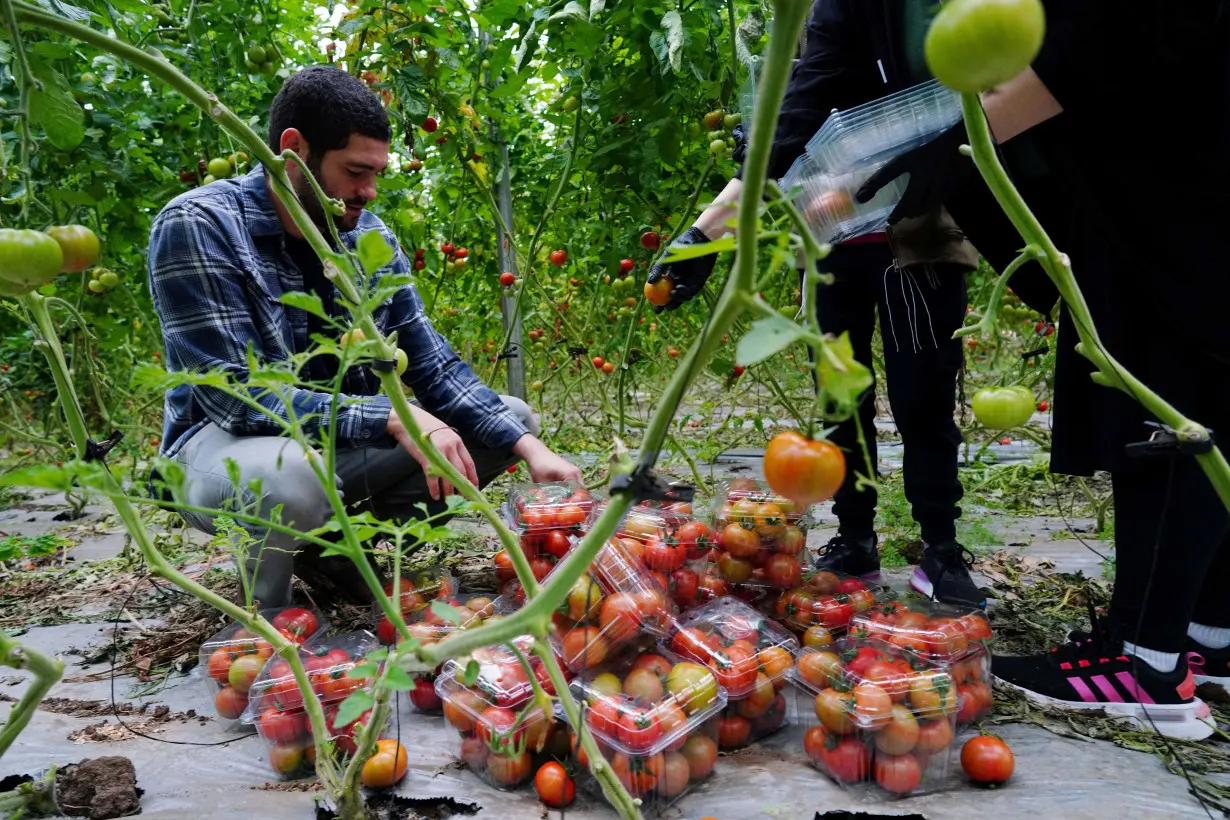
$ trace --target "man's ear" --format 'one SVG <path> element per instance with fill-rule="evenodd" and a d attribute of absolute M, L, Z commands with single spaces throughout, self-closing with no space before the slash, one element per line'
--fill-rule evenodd
<path fill-rule="evenodd" d="M 287 128 L 282 133 L 280 140 L 280 152 L 288 149 L 293 151 L 306 161 L 309 157 L 310 152 L 310 148 L 306 140 L 298 130 L 294 128 Z"/>

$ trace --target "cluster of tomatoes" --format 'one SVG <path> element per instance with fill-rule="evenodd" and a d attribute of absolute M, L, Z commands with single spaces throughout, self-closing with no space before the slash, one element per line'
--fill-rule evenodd
<path fill-rule="evenodd" d="M 700 664 L 678 658 L 664 652 L 626 656 L 576 687 L 585 701 L 585 721 L 618 779 L 633 797 L 642 799 L 642 807 L 652 814 L 656 809 L 681 795 L 691 785 L 712 773 L 718 752 L 715 717 L 726 700 L 712 671 Z M 588 757 L 578 745 L 573 752 L 578 764 L 588 767 Z"/>
<path fill-rule="evenodd" d="M 798 585 L 802 574 L 802 555 L 806 541 L 801 512 L 789 499 L 764 494 L 756 483 L 749 479 L 738 479 L 728 486 L 725 501 L 715 517 L 716 548 L 715 561 L 721 577 L 732 584 L 748 584 L 788 589 Z"/>
<path fill-rule="evenodd" d="M 449 575 L 424 572 L 413 578 L 402 577 L 396 584 L 391 580 L 384 585 L 384 593 L 388 598 L 397 600 L 402 617 L 407 622 L 423 620 L 416 616 L 434 600 L 443 600 L 455 602 L 456 582 Z M 388 617 L 382 615 L 377 625 L 376 633 L 381 642 L 387 645 L 391 645 L 397 642 L 396 628 Z"/>
<path fill-rule="evenodd" d="M 728 597 L 719 599 L 687 614 L 678 620 L 669 644 L 674 653 L 707 666 L 728 694 L 729 702 L 719 722 L 719 745 L 724 749 L 738 748 L 784 726 L 786 706 L 783 690 L 794 667 L 794 656 L 798 650 L 798 641 L 780 626 L 737 599 Z"/>
<path fill-rule="evenodd" d="M 203 644 L 200 653 L 200 662 L 216 690 L 214 696 L 214 708 L 219 717 L 228 720 L 238 720 L 248 707 L 250 690 L 274 651 L 269 642 L 234 623 Z M 314 612 L 299 607 L 261 613 L 279 633 L 295 644 L 303 644 L 327 626 Z"/>
<path fill-rule="evenodd" d="M 830 642 L 834 633 L 840 633 L 846 629 L 856 614 L 870 609 L 876 602 L 875 593 L 861 579 L 826 571 L 819 571 L 803 576 L 799 586 L 781 592 L 771 603 L 773 616 L 793 630 L 810 637 L 812 643 L 821 644 Z"/>
<path fill-rule="evenodd" d="M 861 640 L 878 639 L 940 665 L 949 671 L 961 702 L 959 722 L 964 723 L 973 721 L 990 711 L 993 700 L 990 684 L 989 653 L 987 647 L 993 633 L 985 615 L 976 611 L 965 612 L 933 602 L 904 603 L 893 601 L 877 605 L 855 616 L 851 623 L 851 636 Z"/>
<path fill-rule="evenodd" d="M 828 648 L 804 649 L 797 659 L 796 678 L 803 692 L 814 697 L 813 705 L 816 722 L 804 736 L 804 751 L 815 764 L 842 785 L 871 780 L 892 794 L 907 794 L 919 789 L 926 774 L 931 782 L 942 782 L 949 765 L 959 703 L 956 684 L 948 672 L 897 647 L 877 641 L 862 643 L 846 639 Z"/>
<path fill-rule="evenodd" d="M 577 539 L 583 535 L 593 509 L 593 501 L 589 491 L 571 482 L 514 486 L 510 492 L 509 505 L 512 526 L 520 535 L 520 545 L 536 580 L 541 581 L 549 574 L 558 560 L 568 554 Z M 498 586 L 505 591 L 516 576 L 512 560 L 507 550 L 500 550 L 494 558 Z M 518 589 L 512 594 L 520 600 L 524 598 L 524 592 Z"/>
<path fill-rule="evenodd" d="M 535 755 L 563 757 L 569 753 L 568 733 L 537 705 L 526 670 L 507 647 L 482 648 L 472 655 L 479 671 L 467 685 L 464 666 L 451 662 L 436 683 L 436 692 L 442 701 L 444 718 L 460 735 L 460 758 L 470 770 L 492 785 L 501 788 L 512 788 L 526 780 L 531 772 Z M 554 693 L 554 688 L 540 661 L 535 656 L 531 662 L 536 677 L 547 693 Z M 522 651 L 528 654 L 531 644 L 527 640 L 518 642 Z"/>
<path fill-rule="evenodd" d="M 715 542 L 712 530 L 703 522 L 694 519 L 690 504 L 678 502 L 659 508 L 639 506 L 629 512 L 616 534 L 617 540 L 626 553 L 639 560 L 670 595 L 677 606 L 685 611 L 727 593 L 726 585 L 717 578 L 708 574 L 704 565 Z"/>
<path fill-rule="evenodd" d="M 440 604 L 422 609 L 407 618 L 407 627 L 411 638 L 419 641 L 420 645 L 436 643 L 455 631 L 482 626 L 496 617 L 496 602 L 486 595 L 442 595 L 435 600 Z M 408 693 L 412 704 L 420 712 L 434 714 L 441 712 L 442 703 L 434 688 L 436 673 L 416 676 L 415 687 Z"/>

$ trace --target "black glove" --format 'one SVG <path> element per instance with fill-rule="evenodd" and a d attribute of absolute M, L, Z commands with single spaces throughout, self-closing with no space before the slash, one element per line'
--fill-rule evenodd
<path fill-rule="evenodd" d="M 893 159 L 872 175 L 855 194 L 858 203 L 867 203 L 883 187 L 903 174 L 910 173 L 910 178 L 904 193 L 888 220 L 891 225 L 903 219 L 922 215 L 944 204 L 949 197 L 960 188 L 975 169 L 972 159 L 961 154 L 958 148 L 968 140 L 964 122 L 958 122 L 933 140 Z"/>
<path fill-rule="evenodd" d="M 655 307 L 655 311 L 674 310 L 692 298 L 702 290 L 713 271 L 717 260 L 717 253 L 667 264 L 657 263 L 651 269 L 647 279 L 648 283 L 652 284 L 664 277 L 669 277 L 674 283 L 669 302 L 664 306 Z M 670 247 L 680 247 L 707 243 L 711 241 L 699 228 L 693 226 L 671 243 Z"/>
<path fill-rule="evenodd" d="M 741 166 L 744 161 L 748 144 L 746 131 L 743 124 L 741 123 L 734 127 L 732 134 L 736 144 L 732 154 L 732 159 Z"/>

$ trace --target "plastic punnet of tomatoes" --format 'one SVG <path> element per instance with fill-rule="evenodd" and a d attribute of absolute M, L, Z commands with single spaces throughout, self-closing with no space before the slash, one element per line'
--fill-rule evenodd
<path fill-rule="evenodd" d="M 475 774 L 494 787 L 505 789 L 516 788 L 535 772 L 535 757 L 548 749 L 555 733 L 564 729 L 551 715 L 545 714 L 533 697 L 526 672 L 511 652 L 493 647 L 480 663 L 481 671 L 469 686 L 465 681 L 465 665 L 450 663 L 435 684 L 435 692 L 442 702 L 445 719 L 459 734 L 458 758 Z M 541 679 L 547 676 L 536 666 L 536 673 Z M 476 660 L 484 652 L 475 653 Z"/>
<path fill-rule="evenodd" d="M 989 712 L 992 706 L 989 645 L 992 639 L 992 631 L 984 613 L 979 609 L 961 607 L 921 599 L 907 602 L 891 601 L 881 603 L 855 615 L 851 622 L 849 636 L 855 640 L 880 639 L 939 664 L 951 673 L 963 703 L 958 722 L 967 724 Z"/>
<path fill-rule="evenodd" d="M 622 648 L 643 637 L 659 638 L 668 634 L 677 610 L 665 591 L 666 579 L 659 573 L 649 570 L 625 551 L 619 543 L 612 541 L 599 551 L 589 574 L 581 575 L 555 614 L 556 635 L 553 639 L 558 654 L 567 668 L 577 673 L 597 667 Z"/>
<path fill-rule="evenodd" d="M 640 798 L 642 813 L 648 817 L 658 816 L 692 786 L 711 775 L 718 752 L 718 716 L 726 705 L 726 694 L 719 686 L 715 675 L 704 666 L 661 650 L 641 653 L 625 653 L 617 661 L 600 666 L 585 678 L 572 682 L 573 693 L 583 705 L 584 720 L 618 778 L 633 797 Z M 588 758 L 579 744 L 574 744 L 574 758 L 581 767 L 580 785 L 596 795 L 602 792 L 597 782 L 588 772 Z"/>
<path fill-rule="evenodd" d="M 863 789 L 868 800 L 883 799 L 883 794 L 902 795 L 943 789 L 953 760 L 956 718 L 960 705 L 956 685 L 950 674 L 940 666 L 890 644 L 874 639 L 860 643 L 847 638 L 825 647 L 806 647 L 799 653 L 791 679 L 796 700 L 795 713 L 804 730 L 804 750 L 810 761 L 839 785 Z"/>
<path fill-rule="evenodd" d="M 269 747 L 268 760 L 274 771 L 285 777 L 298 777 L 311 772 L 316 752 L 303 702 L 303 696 L 286 661 L 272 657 L 254 681 L 249 692 L 249 703 L 241 718 L 242 722 L 253 727 Z M 338 750 L 348 754 L 354 752 L 359 729 L 370 719 L 370 711 L 342 728 L 334 725 L 340 703 L 353 692 L 368 687 L 362 679 L 350 677 L 348 673 L 370 653 L 381 646 L 371 633 L 355 632 L 318 640 L 300 650 L 300 657 L 313 689 L 324 707 L 326 722 L 335 733 L 332 738 Z"/>
<path fill-rule="evenodd" d="M 513 527 L 521 533 L 541 533 L 553 530 L 578 530 L 589 521 L 593 508 L 593 500 L 588 490 L 575 482 L 554 482 L 534 484 L 516 484 L 510 488 L 507 505 Z"/>
<path fill-rule="evenodd" d="M 750 697 L 767 697 L 766 683 L 779 691 L 799 649 L 799 642 L 789 631 L 743 602 L 731 597 L 723 597 L 674 619 L 672 633 L 661 645 L 684 658 L 704 664 L 714 672 L 720 685 L 727 690 L 732 703 Z"/>
<path fill-rule="evenodd" d="M 656 508 L 645 506 L 634 507 L 627 515 L 617 531 L 616 538 L 627 553 L 636 558 L 659 578 L 665 580 L 664 584 L 677 606 L 684 611 L 702 603 L 700 580 L 708 568 L 709 554 L 714 544 L 713 534 L 708 525 L 678 508 L 684 506 L 690 509 L 690 505 L 675 505 L 671 507 Z"/>
<path fill-rule="evenodd" d="M 398 582 L 396 593 L 402 615 L 406 617 L 425 608 L 431 601 L 439 597 L 455 595 L 458 584 L 446 569 L 434 567 L 410 572 L 404 572 Z M 384 584 L 384 594 L 390 598 L 394 598 L 394 580 L 390 580 Z M 378 604 L 372 604 L 376 618 L 384 618 L 384 613 Z"/>
<path fill-rule="evenodd" d="M 803 574 L 798 586 L 783 591 L 763 600 L 761 609 L 796 633 L 804 635 L 812 630 L 813 640 L 817 640 L 822 630 L 834 638 L 844 635 L 852 619 L 859 613 L 867 610 L 892 592 L 885 588 L 866 584 L 862 579 L 828 571 L 816 571 Z"/>
<path fill-rule="evenodd" d="M 247 707 L 249 690 L 273 652 L 272 644 L 234 622 L 201 645 L 196 673 L 203 680 L 215 714 L 225 727 L 234 728 L 239 726 L 239 718 Z M 324 633 L 329 623 L 318 613 L 302 607 L 263 609 L 258 613 L 290 640 L 302 644 Z"/>
<path fill-rule="evenodd" d="M 711 554 L 721 576 L 727 583 L 763 588 L 789 589 L 799 585 L 805 565 L 806 521 L 805 511 L 789 499 L 776 495 L 752 479 L 740 478 L 719 487 L 718 497 L 723 502 L 715 507 L 711 526 L 715 540 L 715 548 Z"/>

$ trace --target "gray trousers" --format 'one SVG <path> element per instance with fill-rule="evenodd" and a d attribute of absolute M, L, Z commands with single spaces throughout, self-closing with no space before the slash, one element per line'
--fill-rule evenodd
<path fill-rule="evenodd" d="M 245 512 L 267 518 L 281 505 L 281 522 L 305 533 L 323 525 L 333 516 L 327 498 L 300 445 L 285 438 L 269 436 L 233 436 L 211 423 L 194 435 L 175 457 L 185 470 L 185 494 L 188 505 L 219 510 L 242 508 Z M 369 511 L 379 518 L 401 520 L 424 515 L 418 505 L 425 505 L 430 516 L 446 510 L 445 500 L 433 501 L 428 493 L 425 474 L 417 462 L 400 446 L 389 448 L 339 448 L 336 454 L 336 483 L 349 509 Z M 256 541 L 244 562 L 256 599 L 265 607 L 289 605 L 295 555 L 304 545 L 292 535 L 245 526 Z M 518 460 L 510 451 L 495 451 L 467 438 L 462 434 L 483 487 Z M 512 396 L 500 397 L 533 435 L 539 433 L 539 421 L 525 402 Z M 182 517 L 195 528 L 215 535 L 215 516 L 185 511 Z M 228 460 L 239 466 L 240 482 L 238 488 L 228 476 Z M 259 479 L 260 498 L 248 484 Z"/>

